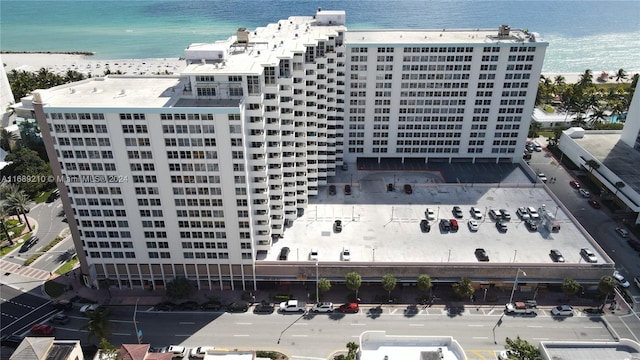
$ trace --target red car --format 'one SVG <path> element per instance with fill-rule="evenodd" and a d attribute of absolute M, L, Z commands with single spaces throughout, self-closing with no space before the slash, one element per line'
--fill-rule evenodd
<path fill-rule="evenodd" d="M 32 334 L 39 335 L 51 335 L 55 332 L 55 327 L 49 325 L 43 324 L 36 324 L 35 326 L 34 324 L 30 330 Z"/>
<path fill-rule="evenodd" d="M 574 180 L 572 180 L 568 183 L 570 183 L 570 187 L 571 186 L 576 189 L 577 189 L 581 188 L 580 184 L 576 181 Z"/>
<path fill-rule="evenodd" d="M 347 313 L 358 313 L 359 311 L 359 305 L 356 303 L 347 303 L 342 305 L 338 308 L 339 313 L 340 312 Z"/>
<path fill-rule="evenodd" d="M 595 200 L 589 200 L 588 202 L 590 206 L 591 206 L 596 209 L 600 209 L 601 207 L 601 205 Z"/>

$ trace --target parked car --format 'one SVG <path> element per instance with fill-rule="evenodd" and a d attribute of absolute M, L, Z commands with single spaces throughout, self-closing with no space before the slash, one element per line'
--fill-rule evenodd
<path fill-rule="evenodd" d="M 510 221 L 511 220 L 511 216 L 509 211 L 505 209 L 499 209 L 499 210 L 501 213 L 502 220 L 506 221 Z"/>
<path fill-rule="evenodd" d="M 309 260 L 314 261 L 318 261 L 318 248 L 314 248 L 316 247 L 312 248 L 309 254 Z"/>
<path fill-rule="evenodd" d="M 502 219 L 502 214 L 500 210 L 496 209 L 490 209 L 489 212 L 490 217 L 494 220 L 498 221 Z"/>
<path fill-rule="evenodd" d="M 489 258 L 487 252 L 482 248 L 477 248 L 474 253 L 476 257 L 479 261 L 489 261 Z"/>
<path fill-rule="evenodd" d="M 449 220 L 451 227 L 451 231 L 458 231 L 459 227 L 458 222 L 456 219 L 451 219 Z"/>
<path fill-rule="evenodd" d="M 422 219 L 420 222 L 420 228 L 422 232 L 429 232 L 431 227 L 429 223 L 426 219 Z"/>
<path fill-rule="evenodd" d="M 184 311 L 189 311 L 198 310 L 200 306 L 199 305 L 196 301 L 186 301 L 177 305 L 175 309 L 173 310 Z"/>
<path fill-rule="evenodd" d="M 547 178 L 545 174 L 543 173 L 538 173 L 537 176 L 540 180 L 541 181 L 545 183 L 547 182 Z"/>
<path fill-rule="evenodd" d="M 326 313 L 330 313 L 334 311 L 334 308 L 333 303 L 329 302 L 320 302 L 322 303 L 317 303 L 311 308 L 311 312 L 318 313 L 322 312 Z"/>
<path fill-rule="evenodd" d="M 387 185 L 387 191 L 390 192 L 394 191 L 394 184 L 390 183 L 388 184 Z"/>
<path fill-rule="evenodd" d="M 59 196 L 59 190 L 57 189 L 50 193 L 46 200 L 47 203 L 50 203 L 55 201 Z"/>
<path fill-rule="evenodd" d="M 172 354 L 172 358 L 183 358 L 188 354 L 188 350 L 187 348 L 182 346 L 170 345 L 167 350 L 167 352 Z"/>
<path fill-rule="evenodd" d="M 21 336 L 16 334 L 12 334 L 10 335 L 5 335 L 0 338 L 0 345 L 9 347 L 13 348 L 17 348 L 24 339 L 25 338 Z"/>
<path fill-rule="evenodd" d="M 155 310 L 160 311 L 171 311 L 175 309 L 177 305 L 175 303 L 169 302 L 163 302 L 156 304 L 154 307 Z"/>
<path fill-rule="evenodd" d="M 407 194 L 412 194 L 412 188 L 410 184 L 405 184 L 403 188 L 406 195 Z"/>
<path fill-rule="evenodd" d="M 242 301 L 238 301 L 240 302 L 234 302 L 228 305 L 227 310 L 229 312 L 247 312 L 249 307 L 249 303 Z"/>
<path fill-rule="evenodd" d="M 274 312 L 275 310 L 275 304 L 264 301 L 254 307 L 254 313 L 265 314 L 270 314 Z"/>
<path fill-rule="evenodd" d="M 281 260 L 287 260 L 288 258 L 289 252 L 290 254 L 290 249 L 287 247 L 283 247 L 280 252 L 279 255 L 278 259 Z"/>
<path fill-rule="evenodd" d="M 345 195 L 351 195 L 351 185 L 347 184 L 346 184 L 344 188 L 344 191 Z"/>
<path fill-rule="evenodd" d="M 333 225 L 333 229 L 335 233 L 340 233 L 342 231 L 342 227 L 341 220 L 335 220 Z"/>
<path fill-rule="evenodd" d="M 55 327 L 51 326 L 52 325 L 40 324 L 36 324 L 31 327 L 30 332 L 35 335 L 42 335 L 46 336 L 51 335 L 55 332 Z"/>
<path fill-rule="evenodd" d="M 590 196 L 590 192 L 583 188 L 579 189 L 579 191 L 580 195 L 586 198 L 589 198 Z"/>
<path fill-rule="evenodd" d="M 574 315 L 573 308 L 569 305 L 560 305 L 553 308 L 552 308 L 551 312 L 553 316 L 572 316 Z"/>
<path fill-rule="evenodd" d="M 598 201 L 591 199 L 588 202 L 590 206 L 596 209 L 600 209 L 601 207 L 600 203 Z"/>
<path fill-rule="evenodd" d="M 575 180 L 571 180 L 569 183 L 571 187 L 572 187 L 576 189 L 580 189 L 581 187 L 579 183 Z"/>
<path fill-rule="evenodd" d="M 31 236 L 25 241 L 19 251 L 21 253 L 22 253 L 26 252 L 36 244 L 39 240 L 39 238 L 35 236 Z"/>
<path fill-rule="evenodd" d="M 475 207 L 471 207 L 471 211 L 470 209 L 471 214 L 474 219 L 478 219 L 479 220 L 483 218 L 483 216 L 482 212 L 479 208 Z"/>
<path fill-rule="evenodd" d="M 427 208 L 425 212 L 425 217 L 426 215 L 427 220 L 434 220 L 436 219 L 436 215 L 434 210 L 431 208 Z"/>
<path fill-rule="evenodd" d="M 479 224 L 477 220 L 471 219 L 468 222 L 468 224 L 469 230 L 473 232 L 478 231 L 479 227 Z"/>
<path fill-rule="evenodd" d="M 449 220 L 445 219 L 441 219 L 439 223 L 439 228 L 440 226 L 441 231 L 450 231 L 451 229 L 451 224 Z"/>
<path fill-rule="evenodd" d="M 592 263 L 596 263 L 598 261 L 596 255 L 590 250 L 586 248 L 582 248 L 580 251 L 580 255 L 584 258 L 586 262 Z"/>
<path fill-rule="evenodd" d="M 59 300 L 51 302 L 51 305 L 54 309 L 61 310 L 65 311 L 70 310 L 73 308 L 73 304 L 74 303 L 69 300 Z"/>
<path fill-rule="evenodd" d="M 502 233 L 506 233 L 508 229 L 506 223 L 501 221 L 497 221 L 495 224 L 498 231 Z"/>
<path fill-rule="evenodd" d="M 97 304 L 88 304 L 83 306 L 82 306 L 79 311 L 81 314 L 86 315 L 87 315 L 93 312 L 102 310 L 103 309 L 101 305 Z"/>
<path fill-rule="evenodd" d="M 509 360 L 515 358 L 519 358 L 516 352 L 515 352 L 511 350 L 504 350 L 500 352 L 498 356 L 498 360 Z"/>
<path fill-rule="evenodd" d="M 460 207 L 461 206 L 454 206 L 452 212 L 455 218 L 463 218 L 463 213 Z"/>
<path fill-rule="evenodd" d="M 150 347 L 148 351 L 148 352 L 153 353 L 167 353 L 168 351 L 168 347 L 164 346 L 162 347 Z"/>
<path fill-rule="evenodd" d="M 539 219 L 539 215 L 537 211 L 534 207 L 530 206 L 528 208 L 527 206 L 527 211 L 529 214 L 531 219 L 533 220 L 537 220 Z"/>
<path fill-rule="evenodd" d="M 516 212 L 517 216 L 523 221 L 531 219 L 531 218 L 527 211 L 525 207 L 519 207 Z"/>
<path fill-rule="evenodd" d="M 201 303 L 200 309 L 206 311 L 219 311 L 222 307 L 222 305 L 220 301 L 216 300 L 211 300 L 202 304 Z"/>
<path fill-rule="evenodd" d="M 359 305 L 356 303 L 347 303 L 342 305 L 336 310 L 343 313 L 358 313 L 359 311 Z"/>
<path fill-rule="evenodd" d="M 67 316 L 63 314 L 57 314 L 50 319 L 49 320 L 50 323 L 60 325 L 64 325 L 70 322 L 70 318 Z"/>
<path fill-rule="evenodd" d="M 205 346 L 199 346 L 201 347 L 196 347 L 190 350 L 190 357 L 201 359 L 205 357 L 207 351 L 216 349 L 215 347 Z"/>
<path fill-rule="evenodd" d="M 565 261 L 564 257 L 563 256 L 560 251 L 556 249 L 552 249 L 551 251 L 550 249 L 550 254 L 549 254 L 553 261 L 556 262 L 564 263 Z"/>
<path fill-rule="evenodd" d="M 615 228 L 615 230 L 620 236 L 624 238 L 628 238 L 629 236 L 629 234 L 627 230 L 623 228 L 617 227 L 619 228 Z"/>
<path fill-rule="evenodd" d="M 628 288 L 630 285 L 629 280 L 628 282 L 620 272 L 616 270 L 613 274 L 612 276 L 617 282 L 620 286 L 624 288 Z"/>
<path fill-rule="evenodd" d="M 336 195 L 336 186 L 334 185 L 330 185 L 329 188 L 328 193 L 329 191 L 329 195 Z"/>
<path fill-rule="evenodd" d="M 538 228 L 536 223 L 533 220 L 529 219 L 528 220 L 524 220 L 526 221 L 524 222 L 526 227 L 529 231 L 537 231 Z"/>
<path fill-rule="evenodd" d="M 343 248 L 341 254 L 341 260 L 344 261 L 350 261 L 350 252 L 349 248 Z"/>

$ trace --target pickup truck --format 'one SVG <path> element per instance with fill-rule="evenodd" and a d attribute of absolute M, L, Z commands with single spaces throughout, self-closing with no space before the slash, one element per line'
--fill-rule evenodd
<path fill-rule="evenodd" d="M 516 302 L 514 303 L 509 303 L 505 305 L 505 313 L 511 315 L 530 315 L 534 316 L 537 315 L 536 311 L 533 309 L 527 306 L 527 304 L 523 302 Z"/>
<path fill-rule="evenodd" d="M 307 303 L 296 300 L 287 300 L 289 301 L 282 302 L 280 303 L 279 310 L 281 312 L 297 312 L 304 313 L 306 310 L 306 304 Z"/>

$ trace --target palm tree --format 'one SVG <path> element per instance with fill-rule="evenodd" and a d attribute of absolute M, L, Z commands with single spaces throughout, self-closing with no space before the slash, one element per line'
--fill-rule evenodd
<path fill-rule="evenodd" d="M 592 174 L 592 172 L 595 168 L 596 171 L 600 166 L 600 164 L 595 160 L 591 159 L 586 161 L 585 162 L 585 167 L 586 165 L 589 169 L 589 174 Z"/>
<path fill-rule="evenodd" d="M 13 148 L 12 144 L 19 140 L 20 138 L 18 134 L 14 132 L 9 131 L 3 128 L 0 132 L 0 148 L 8 152 L 10 152 Z"/>
<path fill-rule="evenodd" d="M 26 213 L 27 206 L 30 202 L 29 197 L 22 191 L 17 191 L 7 195 L 7 200 L 11 208 L 15 209 L 19 220 L 20 218 L 20 214 L 22 214 L 30 232 L 33 230 L 27 218 Z"/>
<path fill-rule="evenodd" d="M 603 109 L 599 108 L 597 108 L 591 113 L 589 117 L 590 121 L 590 127 L 594 127 L 596 123 L 601 123 L 606 121 L 607 119 Z"/>
<path fill-rule="evenodd" d="M 619 82 L 622 78 L 622 80 L 626 80 L 628 76 L 624 69 L 623 70 L 622 68 L 617 71 L 615 77 L 616 75 L 616 82 Z"/>
<path fill-rule="evenodd" d="M 581 75 L 579 80 L 577 84 L 582 87 L 584 87 L 592 84 L 593 82 L 593 74 L 591 70 L 590 69 L 586 69 L 584 73 Z"/>
<path fill-rule="evenodd" d="M 557 75 L 554 79 L 554 83 L 559 87 L 561 87 L 565 85 L 566 83 L 566 78 L 562 75 Z"/>
<path fill-rule="evenodd" d="M 8 231 L 8 229 L 6 225 L 5 220 L 8 215 L 8 213 L 3 205 L 5 205 L 3 204 L 1 205 L 0 206 L 0 225 L 7 238 L 9 242 L 9 246 L 13 246 L 15 244 L 14 243 Z"/>
<path fill-rule="evenodd" d="M 112 323 L 110 322 L 109 313 L 108 309 L 100 309 L 100 308 L 92 312 L 87 312 L 88 318 L 88 324 L 85 326 L 88 330 L 88 340 L 91 340 L 92 337 L 96 337 L 98 339 L 106 338 L 111 336 L 111 329 Z"/>
<path fill-rule="evenodd" d="M 620 181 L 619 181 L 614 184 L 614 185 L 616 189 L 614 196 L 618 193 L 620 189 L 624 188 L 627 185 L 624 182 Z"/>

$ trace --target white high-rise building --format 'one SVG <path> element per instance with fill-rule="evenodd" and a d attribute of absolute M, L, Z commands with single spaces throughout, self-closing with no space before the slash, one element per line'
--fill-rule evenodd
<path fill-rule="evenodd" d="M 33 93 L 33 105 L 45 139 L 55 174 L 61 176 L 64 207 L 79 251 L 83 271 L 90 282 L 107 278 L 124 287 L 159 286 L 179 275 L 195 280 L 200 288 L 255 287 L 256 262 L 288 225 L 344 162 L 410 161 L 415 162 L 516 162 L 520 159 L 530 121 L 546 46 L 537 34 L 501 26 L 493 30 L 428 30 L 346 31 L 344 11 L 318 11 L 314 17 L 294 17 L 250 31 L 243 29 L 227 40 L 209 44 L 194 44 L 185 50 L 187 68 L 178 76 L 114 76 L 90 79 Z"/>

